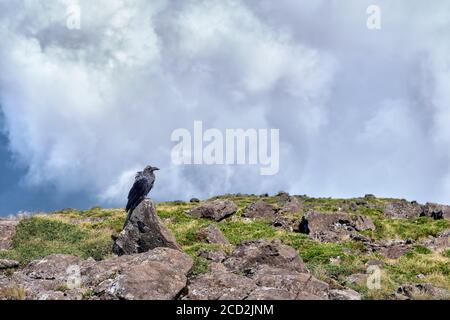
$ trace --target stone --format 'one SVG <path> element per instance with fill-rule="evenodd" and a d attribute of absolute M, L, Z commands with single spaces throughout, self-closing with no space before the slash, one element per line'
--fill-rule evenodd
<path fill-rule="evenodd" d="M 329 295 L 331 300 L 361 300 L 361 294 L 360 294 L 356 291 L 351 289 L 337 290 L 339 289 L 334 289 L 329 291 Z"/>
<path fill-rule="evenodd" d="M 105 289 L 106 294 L 118 299 L 135 300 L 175 300 L 186 286 L 187 278 L 185 274 L 169 265 L 156 261 L 145 261 L 137 265 L 133 265 L 126 269 L 112 281 L 108 281 L 107 285 Z"/>
<path fill-rule="evenodd" d="M 252 203 L 245 208 L 243 212 L 242 216 L 246 218 L 263 218 L 272 219 L 276 217 L 276 214 L 277 210 L 270 204 L 263 200 L 259 200 L 253 203 Z"/>
<path fill-rule="evenodd" d="M 245 273 L 249 273 L 253 269 L 262 265 L 266 265 L 301 272 L 308 272 L 306 267 L 295 249 L 286 245 L 281 244 L 281 242 L 275 240 L 271 241 L 263 240 L 256 240 L 252 241 L 244 241 L 239 244 L 228 258 L 224 261 L 224 265 L 231 270 Z"/>
<path fill-rule="evenodd" d="M 422 205 L 421 205 L 416 202 L 409 202 L 405 200 L 392 200 L 385 204 L 383 210 L 385 216 L 393 218 L 405 219 L 419 217 L 422 213 L 423 209 Z"/>
<path fill-rule="evenodd" d="M 0 270 L 11 269 L 20 267 L 19 266 L 19 262 L 14 260 L 2 259 L 0 259 Z"/>
<path fill-rule="evenodd" d="M 217 262 L 221 262 L 225 260 L 226 259 L 226 255 L 225 252 L 220 250 L 214 251 L 205 250 L 203 249 L 204 250 L 199 250 L 198 255 L 198 256 L 210 261 Z"/>
<path fill-rule="evenodd" d="M 154 203 L 149 199 L 145 199 L 134 209 L 122 231 L 115 240 L 113 247 L 113 252 L 118 255 L 140 253 L 145 252 L 158 247 L 166 247 L 181 250 L 175 238 L 171 232 L 165 227 L 158 217 Z"/>
<path fill-rule="evenodd" d="M 357 216 L 352 218 L 355 228 L 358 231 L 363 231 L 370 230 L 374 231 L 376 228 L 376 227 L 371 218 L 367 216 L 361 215 L 357 215 Z"/>
<path fill-rule="evenodd" d="M 303 208 L 303 203 L 298 196 L 289 196 L 287 200 L 282 204 L 282 206 L 278 212 L 279 215 L 291 214 L 300 212 Z"/>
<path fill-rule="evenodd" d="M 402 240 L 383 240 L 372 243 L 365 244 L 373 251 L 379 253 L 386 258 L 391 259 L 397 259 L 405 254 L 412 249 L 412 245 Z"/>
<path fill-rule="evenodd" d="M 446 300 L 450 299 L 450 291 L 444 288 L 440 288 L 436 287 L 429 283 L 421 283 L 419 284 L 408 284 L 400 286 L 397 290 L 397 294 L 403 295 L 409 298 L 414 299 L 423 299 L 427 298 L 440 299 L 444 299 Z"/>
<path fill-rule="evenodd" d="M 299 232 L 300 222 L 298 218 L 284 215 L 282 216 L 277 216 L 273 222 L 272 221 L 272 226 L 283 229 L 290 232 Z"/>
<path fill-rule="evenodd" d="M 12 242 L 13 239 L 16 233 L 16 226 L 17 226 L 19 222 L 18 220 L 0 219 L 0 250 L 3 249 L 10 249 Z"/>
<path fill-rule="evenodd" d="M 441 219 L 445 219 L 450 220 L 450 206 L 437 204 L 433 203 L 426 203 L 421 214 L 423 216 L 427 216 L 432 218 L 436 220 Z"/>
<path fill-rule="evenodd" d="M 202 228 L 196 233 L 196 237 L 198 240 L 206 242 L 212 244 L 220 244 L 227 245 L 230 243 L 220 230 L 216 226 L 212 225 L 208 225 L 208 226 Z"/>
<path fill-rule="evenodd" d="M 162 300 L 177 299 L 185 289 L 187 284 L 187 276 L 192 268 L 194 262 L 190 256 L 177 250 L 161 247 L 140 254 L 126 255 L 100 261 L 92 259 L 82 260 L 75 256 L 59 254 L 53 254 L 42 259 L 30 262 L 24 269 L 16 271 L 1 287 L 14 286 L 23 288 L 27 299 L 46 300 L 73 300 L 80 299 L 89 292 L 90 299 L 128 299 L 132 300 L 149 299 Z"/>
<path fill-rule="evenodd" d="M 190 201 L 190 203 L 198 203 L 201 201 L 197 198 L 191 198 Z"/>
<path fill-rule="evenodd" d="M 326 283 L 317 279 L 308 273 L 282 268 L 273 267 L 268 265 L 261 265 L 254 270 L 254 272 L 249 275 L 255 282 L 258 286 L 265 287 L 269 287 L 288 291 L 295 294 L 297 300 L 298 295 L 306 293 L 308 294 L 310 298 L 314 297 L 314 299 L 328 299 L 328 293 L 329 285 Z"/>
<path fill-rule="evenodd" d="M 232 201 L 228 200 L 218 199 L 204 203 L 188 212 L 191 216 L 199 218 L 205 218 L 214 220 L 219 221 L 228 217 L 232 215 L 237 212 L 238 208 L 236 204 Z"/>
<path fill-rule="evenodd" d="M 212 263 L 211 266 L 211 272 L 204 274 L 192 279 L 188 287 L 188 294 L 182 299 L 191 300 L 243 300 L 253 292 L 257 287 L 253 280 L 241 275 L 237 275 L 227 270 L 222 264 Z"/>
<path fill-rule="evenodd" d="M 258 287 L 258 288 L 251 292 L 250 295 L 245 299 L 248 300 L 295 300 L 297 297 L 297 295 L 293 293 L 286 290 L 264 287 Z"/>
<path fill-rule="evenodd" d="M 299 231 L 308 235 L 311 239 L 322 242 L 337 242 L 347 240 L 350 238 L 350 234 L 356 230 L 349 215 L 345 213 L 332 213 L 310 212 L 303 216 L 300 222 Z"/>

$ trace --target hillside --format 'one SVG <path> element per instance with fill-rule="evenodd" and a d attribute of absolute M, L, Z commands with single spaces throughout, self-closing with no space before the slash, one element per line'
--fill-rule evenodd
<path fill-rule="evenodd" d="M 383 199 L 369 195 L 359 198 L 347 199 L 313 198 L 305 196 L 290 196 L 284 192 L 273 196 L 263 195 L 225 195 L 199 202 L 166 202 L 157 204 L 157 213 L 161 220 L 174 235 L 178 244 L 193 260 L 193 266 L 188 274 L 188 279 L 194 279 L 209 272 L 212 262 L 222 261 L 235 250 L 236 246 L 247 240 L 279 240 L 282 244 L 295 249 L 311 275 L 335 288 L 346 288 L 356 290 L 363 299 L 447 299 L 450 288 L 450 207 L 431 204 L 421 204 L 398 199 Z M 10 277 L 31 262 L 53 254 L 69 254 L 85 259 L 92 258 L 98 261 L 115 257 L 111 250 L 113 243 L 112 238 L 122 230 L 125 214 L 124 209 L 107 209 L 97 207 L 82 211 L 71 209 L 39 214 L 18 221 L 15 225 L 15 234 L 0 252 L 0 289 L 0 298 L 28 298 L 26 290 L 19 285 L 11 286 Z M 190 214 L 189 210 L 216 199 L 229 200 L 237 205 L 238 211 L 218 221 Z M 366 280 L 373 265 L 380 270 L 380 287 L 369 289 Z M 208 228 L 215 230 L 211 225 L 216 227 L 224 237 L 224 242 L 208 238 Z M 1 266 L 1 261 L 18 261 L 19 266 L 7 265 Z M 83 298 L 89 298 L 92 292 L 83 292 Z"/>

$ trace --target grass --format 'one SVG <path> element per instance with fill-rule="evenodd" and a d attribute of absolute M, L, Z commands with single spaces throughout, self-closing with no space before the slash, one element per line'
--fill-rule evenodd
<path fill-rule="evenodd" d="M 296 249 L 310 271 L 317 277 L 338 286 L 348 286 L 346 279 L 349 275 L 367 272 L 367 262 L 374 259 L 381 260 L 383 264 L 381 275 L 381 289 L 370 290 L 363 284 L 355 284 L 350 286 L 361 293 L 365 299 L 390 299 L 398 286 L 407 283 L 429 282 L 437 286 L 450 289 L 450 250 L 436 253 L 421 245 L 415 245 L 413 250 L 397 260 L 386 259 L 374 253 L 366 252 L 361 242 L 349 241 L 341 243 L 321 243 L 310 239 L 305 235 L 273 227 L 269 220 L 259 219 L 251 220 L 241 218 L 244 207 L 261 198 L 277 207 L 280 207 L 279 196 L 263 197 L 256 195 L 225 195 L 214 198 L 226 198 L 232 200 L 238 205 L 239 209 L 235 215 L 219 222 L 188 216 L 187 211 L 199 204 L 184 202 L 172 202 L 158 203 L 157 208 L 159 217 L 174 235 L 181 248 L 194 259 L 194 266 L 191 273 L 196 275 L 208 272 L 210 262 L 198 255 L 200 250 L 222 250 L 229 253 L 233 250 L 234 246 L 245 240 L 268 239 L 279 239 L 283 243 Z M 38 215 L 20 222 L 10 250 L 0 250 L 0 258 L 17 260 L 23 265 L 31 261 L 53 253 L 62 253 L 75 255 L 84 258 L 92 257 L 97 260 L 105 259 L 111 256 L 112 241 L 111 236 L 121 231 L 125 216 L 124 209 L 107 209 L 95 207 L 88 210 L 65 209 L 46 215 Z M 404 220 L 384 217 L 382 208 L 388 199 L 372 198 L 354 199 L 304 198 L 303 211 L 291 215 L 297 220 L 308 211 L 334 212 L 341 211 L 370 216 L 376 225 L 376 231 L 365 231 L 364 234 L 374 239 L 408 239 L 419 240 L 436 234 L 450 227 L 449 220 L 436 220 L 426 217 Z M 197 230 L 211 223 L 219 228 L 229 241 L 231 245 L 215 245 L 202 242 L 196 236 Z M 21 297 L 25 295 L 21 288 L 9 288 L 6 293 L 4 288 L 2 295 Z M 368 204 L 355 206 L 357 200 L 364 200 Z"/>

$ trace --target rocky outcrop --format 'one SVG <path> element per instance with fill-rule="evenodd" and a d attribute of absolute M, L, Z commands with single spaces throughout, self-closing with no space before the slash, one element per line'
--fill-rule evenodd
<path fill-rule="evenodd" d="M 84 298 L 93 299 L 128 299 L 132 300 L 147 299 L 176 299 L 186 287 L 188 274 L 192 267 L 193 261 L 189 256 L 177 250 L 166 248 L 157 248 L 144 253 L 124 256 L 101 261 L 96 261 L 92 259 L 84 260 L 70 255 L 54 254 L 28 264 L 24 269 L 16 271 L 3 286 L 18 287 L 24 289 L 27 299 L 80 299 Z"/>
<path fill-rule="evenodd" d="M 198 240 L 206 242 L 212 244 L 220 244 L 227 245 L 230 243 L 227 239 L 223 234 L 216 226 L 212 225 L 208 225 L 208 226 L 202 228 L 196 233 L 196 237 Z"/>
<path fill-rule="evenodd" d="M 115 240 L 112 251 L 118 255 L 141 253 L 159 247 L 166 247 L 176 249 L 180 249 L 173 235 L 163 224 L 158 217 L 154 203 L 149 199 L 145 199 L 134 209 L 122 231 Z"/>
<path fill-rule="evenodd" d="M 3 249 L 9 249 L 12 243 L 12 241 L 16 233 L 16 226 L 17 226 L 19 222 L 18 220 L 0 219 L 0 250 Z"/>
<path fill-rule="evenodd" d="M 281 216 L 288 214 L 291 214 L 300 212 L 303 208 L 303 203 L 300 197 L 298 196 L 289 196 L 285 201 L 281 201 L 281 207 L 278 212 Z"/>
<path fill-rule="evenodd" d="M 384 208 L 382 208 L 384 212 L 385 216 L 393 218 L 398 218 L 402 219 L 419 217 L 423 212 L 423 208 L 420 204 L 415 201 L 411 202 L 404 200 L 391 200 L 385 204 Z"/>
<path fill-rule="evenodd" d="M 426 203 L 423 207 L 423 209 L 421 215 L 430 217 L 436 220 L 441 219 L 445 219 L 450 220 L 450 206 L 437 204 L 433 203 Z"/>
<path fill-rule="evenodd" d="M 235 272 L 250 273 L 257 267 L 264 265 L 273 266 L 282 269 L 291 270 L 301 272 L 307 272 L 306 267 L 295 249 L 291 247 L 282 244 L 278 241 L 254 240 L 256 241 L 244 241 L 238 245 L 230 256 L 226 259 L 224 263 L 227 268 Z"/>
<path fill-rule="evenodd" d="M 196 207 L 188 212 L 191 216 L 201 218 L 205 218 L 217 221 L 224 219 L 232 215 L 237 212 L 238 208 L 236 204 L 232 201 L 228 200 L 218 199 L 204 203 L 197 207 Z"/>
<path fill-rule="evenodd" d="M 316 278 L 307 270 L 295 249 L 275 241 L 264 241 L 246 241 L 239 244 L 233 252 L 220 263 L 212 263 L 208 272 L 191 279 L 186 294 L 182 299 L 193 300 L 241 299 L 250 300 L 306 300 L 349 299 L 356 300 L 362 298 L 357 292 L 349 289 L 332 289 L 329 284 Z"/>
<path fill-rule="evenodd" d="M 370 218 L 366 216 L 358 216 L 352 217 L 345 213 L 334 213 L 308 212 L 301 220 L 299 228 L 299 232 L 308 234 L 311 239 L 323 242 L 338 242 L 347 240 L 355 236 L 356 231 L 371 230 L 375 230 L 375 226 Z"/>
<path fill-rule="evenodd" d="M 276 217 L 277 210 L 274 206 L 270 204 L 263 200 L 259 200 L 253 203 L 252 203 L 245 208 L 243 212 L 242 216 L 246 218 L 261 218 L 272 219 Z"/>

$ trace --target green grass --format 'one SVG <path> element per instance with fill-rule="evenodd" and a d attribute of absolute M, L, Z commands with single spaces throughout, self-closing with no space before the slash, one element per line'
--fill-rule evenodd
<path fill-rule="evenodd" d="M 21 264 L 25 264 L 32 260 L 39 259 L 50 254 L 59 253 L 76 255 L 85 258 L 92 257 L 98 260 L 110 255 L 112 245 L 111 234 L 95 232 L 81 226 L 60 221 L 48 217 L 33 217 L 31 218 L 22 220 L 17 227 L 16 235 L 13 241 L 11 250 L 0 253 L 0 256 L 12 258 L 19 261 Z"/>

